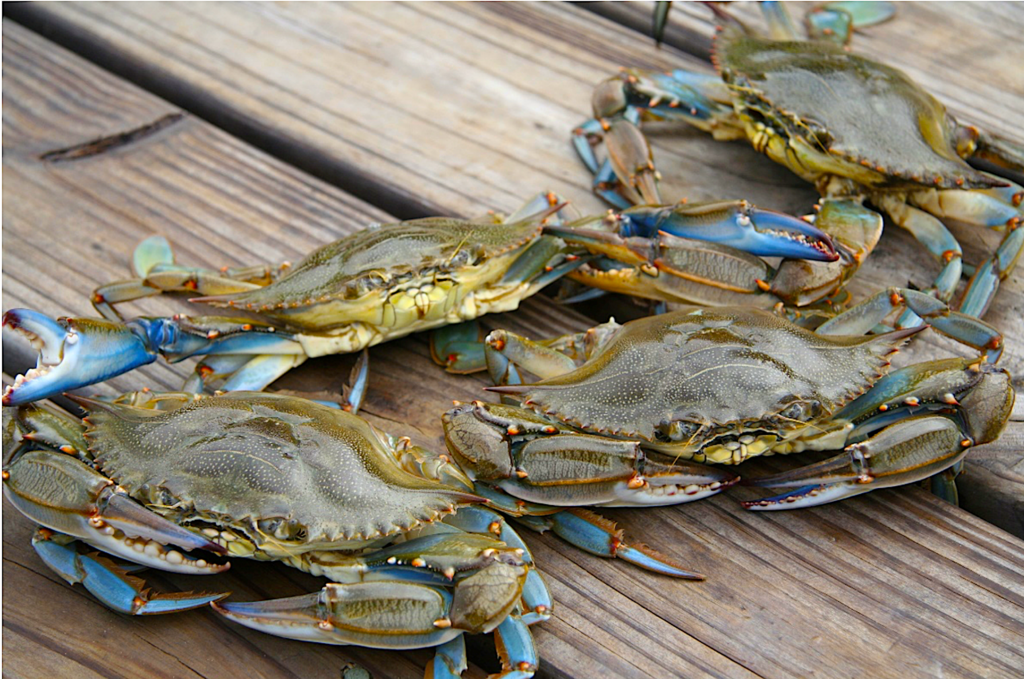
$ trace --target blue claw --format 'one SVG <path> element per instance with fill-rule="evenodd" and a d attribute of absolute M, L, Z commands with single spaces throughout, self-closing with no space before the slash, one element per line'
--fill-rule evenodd
<path fill-rule="evenodd" d="M 101 382 L 153 362 L 161 355 L 172 363 L 195 355 L 228 354 L 304 356 L 301 344 L 286 333 L 264 323 L 235 318 L 209 317 L 137 318 L 126 323 L 84 318 L 60 318 L 55 321 L 40 313 L 26 309 L 14 309 L 3 315 L 3 325 L 27 337 L 39 351 L 38 366 L 20 377 L 3 394 L 3 406 L 15 406 Z"/>
<path fill-rule="evenodd" d="M 73 543 L 63 544 L 51 539 L 49 531 L 40 531 L 33 539 L 33 547 L 43 561 L 69 583 L 82 585 L 105 605 L 113 610 L 130 615 L 147 615 L 179 612 L 205 606 L 225 598 L 230 593 L 183 593 L 154 595 L 145 589 L 144 582 L 118 567 L 113 561 L 97 554 L 91 555 L 80 554 Z"/>
<path fill-rule="evenodd" d="M 838 257 L 831 239 L 826 233 L 804 220 L 779 212 L 757 208 L 744 201 L 718 201 L 705 203 L 683 204 L 672 206 L 642 206 L 622 212 L 622 227 L 620 233 L 623 237 L 638 236 L 649 238 L 659 232 L 666 232 L 680 237 L 725 244 L 757 256 L 780 257 L 813 261 L 836 261 Z"/>
<path fill-rule="evenodd" d="M 456 679 L 461 676 L 468 666 L 467 662 L 464 635 L 459 635 L 453 639 L 436 647 L 434 656 L 426 668 L 425 677 L 429 679 Z"/>
<path fill-rule="evenodd" d="M 502 621 L 495 631 L 495 639 L 498 653 L 502 663 L 502 671 L 494 676 L 501 679 L 528 679 L 533 677 L 538 667 L 539 661 L 531 632 L 518 613 L 513 612 Z"/>
<path fill-rule="evenodd" d="M 40 351 L 37 367 L 16 378 L 15 384 L 5 390 L 2 401 L 4 406 L 14 406 L 49 397 L 106 380 L 156 360 L 157 354 L 149 350 L 144 341 L 123 324 L 95 319 L 62 318 L 55 321 L 40 313 L 26 309 L 14 309 L 3 315 L 3 327 L 15 330 L 28 338 Z"/>

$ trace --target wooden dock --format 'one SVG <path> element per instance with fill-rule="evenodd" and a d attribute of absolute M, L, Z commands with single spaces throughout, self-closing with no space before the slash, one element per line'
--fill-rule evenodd
<path fill-rule="evenodd" d="M 434 214 L 478 215 L 491 208 L 508 212 L 541 189 L 555 190 L 585 211 L 604 211 L 569 143 L 569 131 L 587 117 L 591 88 L 624 65 L 709 71 L 710 12 L 679 2 L 663 49 L 633 27 L 647 25 L 651 4 L 392 3 L 5 3 L 3 26 L 3 308 L 28 307 L 52 315 L 93 316 L 87 293 L 100 284 L 124 277 L 134 245 L 151 234 L 168 236 L 181 262 L 208 267 L 295 260 L 314 247 L 374 223 Z M 551 536 L 526 536 L 558 603 L 555 618 L 534 628 L 544 677 L 1022 677 L 1024 661 L 1024 422 L 1014 420 L 998 443 L 971 452 L 963 502 L 983 519 L 913 488 L 882 491 L 815 509 L 768 514 L 745 512 L 736 501 L 757 495 L 744 487 L 683 507 L 606 512 L 633 535 L 709 576 L 703 584 L 671 580 L 577 551 Z M 33 526 L 4 503 L 3 675 L 13 677 L 336 677 L 347 662 L 365 667 L 375 678 L 420 676 L 430 652 L 391 652 L 290 642 L 229 624 L 210 610 L 139 619 L 114 614 L 46 569 L 28 544 Z M 855 49 L 903 68 L 965 119 L 1019 140 L 1024 119 L 1024 3 L 904 3 L 896 20 L 857 35 Z M 812 188 L 741 143 L 722 144 L 686 129 L 654 135 L 666 198 L 744 197 L 760 205 L 801 214 L 817 199 Z M 481 398 L 484 378 L 448 376 L 431 362 L 426 337 L 414 336 L 372 349 L 373 380 L 364 413 L 378 426 L 427 446 L 441 447 L 440 416 L 453 400 Z M 322 582 L 282 566 L 236 561 L 229 572 L 202 581 L 153 571 L 146 577 L 157 590 L 225 589 L 240 601 L 288 596 L 318 589 Z M 926 284 L 938 269 L 905 233 L 891 228 L 851 288 L 857 296 L 886 285 Z M 540 337 L 586 328 L 595 320 L 541 296 L 486 324 Z M 1003 365 L 1024 385 L 1024 278 L 1018 271 L 1004 285 L 987 318 L 1008 335 Z M 272 387 L 317 395 L 338 393 L 353 359 L 342 356 L 311 361 Z M 176 389 L 191 365 L 160 362 L 97 388 L 108 393 L 139 388 Z M 999 234 L 954 227 L 968 262 L 977 262 L 998 242 Z M 905 355 L 918 361 L 950 351 L 952 344 L 925 332 Z M 183 299 L 167 296 L 133 305 L 139 314 L 166 315 L 188 309 Z M 495 669 L 489 639 L 473 640 L 471 678 Z M 30 350 L 4 337 L 5 373 L 28 368 Z M 753 474 L 788 462 L 775 458 L 752 465 Z"/>

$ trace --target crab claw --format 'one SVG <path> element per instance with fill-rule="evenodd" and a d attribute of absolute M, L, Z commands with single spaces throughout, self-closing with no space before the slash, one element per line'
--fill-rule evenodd
<path fill-rule="evenodd" d="M 776 496 L 742 503 L 745 508 L 753 510 L 776 510 L 815 506 L 847 498 L 876 489 L 898 486 L 925 479 L 953 465 L 963 458 L 973 443 L 956 421 L 943 415 L 925 415 L 906 418 L 885 428 L 864 442 L 848 445 L 843 453 L 818 463 L 794 470 L 747 481 L 747 485 L 766 487 L 798 487 L 792 491 Z"/>
<path fill-rule="evenodd" d="M 46 529 L 39 529 L 33 539 L 33 547 L 44 562 L 69 583 L 83 585 L 106 606 L 119 612 L 132 615 L 146 615 L 171 613 L 198 608 L 225 598 L 229 593 L 202 592 L 198 593 L 187 592 L 168 594 L 153 593 L 145 587 L 145 582 L 131 575 L 129 567 L 116 564 L 112 559 L 97 553 L 87 554 L 78 552 L 73 543 L 66 544 Z"/>
<path fill-rule="evenodd" d="M 451 640 L 464 632 L 452 625 L 449 618 L 451 598 L 446 592 L 432 587 L 404 582 L 382 581 L 345 584 L 328 583 L 320 592 L 269 601 L 214 603 L 213 608 L 223 616 L 246 627 L 285 638 L 331 644 L 354 644 L 375 648 L 408 649 L 436 646 Z"/>
<path fill-rule="evenodd" d="M 758 208 L 742 200 L 659 206 L 642 206 L 623 211 L 621 235 L 651 237 L 661 231 L 681 237 L 728 245 L 757 256 L 780 257 L 813 261 L 836 261 L 839 257 L 831 240 L 827 234 L 803 219 L 780 212 Z"/>
<path fill-rule="evenodd" d="M 13 309 L 3 315 L 3 327 L 15 330 L 28 339 L 39 352 L 37 366 L 16 378 L 14 383 L 5 390 L 2 399 L 3 406 L 14 406 L 49 397 L 74 389 L 100 382 L 156 360 L 157 355 L 149 351 L 143 341 L 124 324 L 102 320 L 81 318 L 61 318 L 55 321 L 38 312 L 26 309 Z"/>

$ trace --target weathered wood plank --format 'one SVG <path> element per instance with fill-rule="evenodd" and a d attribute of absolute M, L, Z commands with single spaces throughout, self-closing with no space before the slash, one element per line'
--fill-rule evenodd
<path fill-rule="evenodd" d="M 30 4 L 5 7 L 8 13 L 196 112 L 341 186 L 355 187 L 367 196 L 384 197 L 391 211 L 475 214 L 486 206 L 507 210 L 542 187 L 557 190 L 586 211 L 604 209 L 590 193 L 587 177 L 567 142 L 569 131 L 587 114 L 592 86 L 624 65 L 711 71 L 705 56 L 712 28 L 706 8 L 680 3 L 672 15 L 674 30 L 686 39 L 679 45 L 702 58 L 668 47 L 658 50 L 642 35 L 575 7 L 551 3 L 410 4 L 375 3 L 270 5 Z M 956 114 L 1019 139 L 1024 107 L 1021 42 L 1010 38 L 1024 30 L 1024 6 L 1019 3 L 901 4 L 898 19 L 857 35 L 856 48 L 902 67 L 945 101 Z M 742 143 L 720 144 L 686 128 L 652 134 L 667 198 L 742 196 L 762 205 L 797 213 L 807 210 L 815 198 L 813 190 Z M 939 269 L 907 234 L 891 228 L 850 287 L 858 298 L 888 285 L 928 285 Z M 1024 317 L 1024 278 L 1017 271 L 1004 285 L 986 317 L 1009 337 L 1003 363 L 1020 387 L 1024 377 Z M 965 488 L 965 502 L 995 520 L 1008 511 L 1004 502 L 993 505 L 982 479 L 1000 473 L 989 464 Z M 997 245 L 1000 234 L 953 226 L 969 262 L 978 262 Z M 961 351 L 952 341 L 928 332 L 913 343 L 901 360 L 918 361 Z M 599 9 L 633 16 L 640 25 L 648 25 L 650 4 L 601 4 Z M 1000 445 L 998 459 L 1020 465 L 1024 449 Z M 755 7 L 735 5 L 752 23 L 758 19 Z M 1003 478 L 1012 492 L 1022 493 L 1015 480 Z"/>
<path fill-rule="evenodd" d="M 561 606 L 555 619 L 536 630 L 547 674 L 563 676 L 789 676 L 816 673 L 834 676 L 931 676 L 937 671 L 963 676 L 1014 676 L 1024 664 L 1024 542 L 914 489 L 882 492 L 830 507 L 771 516 L 744 513 L 735 502 L 754 493 L 741 488 L 735 493 L 681 508 L 613 513 L 632 533 L 711 576 L 702 584 L 670 581 L 572 550 L 548 535 L 529 540 Z M 18 248 L 4 269 L 5 306 L 29 303 L 47 313 L 89 314 L 84 292 L 121 274 L 135 241 L 153 232 L 167 233 L 179 246 L 183 260 L 210 266 L 296 256 L 313 245 L 383 215 L 189 118 L 138 143 L 82 160 L 47 165 L 37 154 L 138 127 L 176 111 L 16 27 L 5 29 L 5 200 L 9 213 L 3 232 Z M 102 674 L 122 673 L 111 653 L 89 649 L 81 630 L 100 630 L 114 647 L 145 656 L 149 642 L 171 656 L 162 667 L 186 665 L 197 673 L 336 676 L 337 659 L 354 657 L 380 676 L 414 674 L 420 657 L 308 646 L 245 633 L 203 613 L 133 621 L 109 613 L 46 573 L 26 546 L 29 524 L 9 511 L 4 515 L 5 571 L 21 568 L 36 574 L 21 582 L 4 612 L 5 636 L 34 654 L 4 668 L 13 675 L 29 674 L 26 664 L 49 656 L 57 669 L 69 661 Z M 437 417 L 450 399 L 478 397 L 482 380 L 447 377 L 429 364 L 424 338 L 412 337 L 374 349 L 374 382 L 366 412 L 388 429 L 406 431 L 418 442 L 437 447 L 441 441 Z M 229 581 L 239 599 L 296 594 L 313 581 L 284 569 L 241 562 Z M 501 323 L 538 336 L 586 325 L 584 320 L 538 299 Z M 338 388 L 348 359 L 324 359 L 284 381 L 292 389 Z M 144 379 L 172 387 L 183 369 L 159 366 L 118 383 L 124 389 Z M 158 574 L 154 581 L 162 589 L 195 587 L 196 583 Z M 167 299 L 149 300 L 155 314 L 181 307 Z M 148 657 L 135 660 L 130 676 L 154 670 Z M 44 652 L 42 648 L 85 654 L 80 661 Z M 116 123 L 108 118 L 136 108 L 139 114 Z M 69 226 L 81 239 L 69 244 Z"/>

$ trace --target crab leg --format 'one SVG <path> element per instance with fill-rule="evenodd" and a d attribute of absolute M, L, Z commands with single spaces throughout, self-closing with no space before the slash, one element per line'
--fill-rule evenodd
<path fill-rule="evenodd" d="M 1024 218 L 1024 188 L 1014 183 L 988 174 L 994 180 L 1004 183 L 1002 187 L 968 190 L 930 190 L 911 193 L 908 199 L 937 217 L 950 218 L 979 227 L 1001 228 L 1006 231 L 1003 239 L 993 256 L 980 265 L 972 278 L 961 309 L 965 313 L 979 316 L 983 314 L 998 288 L 999 282 L 1007 277 L 1024 249 L 1024 236 L 1018 233 Z"/>
<path fill-rule="evenodd" d="M 517 610 L 509 614 L 501 623 L 495 631 L 495 643 L 502 666 L 501 672 L 491 676 L 495 679 L 529 679 L 533 677 L 539 665 L 539 660 L 533 638 L 527 625 Z"/>
<path fill-rule="evenodd" d="M 287 263 L 277 267 L 266 265 L 216 271 L 193 267 L 186 267 L 175 264 L 172 250 L 165 237 L 153 236 L 142 241 L 133 253 L 133 268 L 137 278 L 111 283 L 97 288 L 93 294 L 93 305 L 105 319 L 122 322 L 123 318 L 115 308 L 115 304 L 173 291 L 198 292 L 204 295 L 217 295 L 256 289 L 272 282 L 280 273 L 288 268 Z"/>
<path fill-rule="evenodd" d="M 505 492 L 480 484 L 476 490 L 501 511 L 513 516 L 516 521 L 535 531 L 542 533 L 550 529 L 568 543 L 592 554 L 608 558 L 617 557 L 640 567 L 665 575 L 687 579 L 704 579 L 701 575 L 685 569 L 672 559 L 640 543 L 627 544 L 624 538 L 624 531 L 617 528 L 613 522 L 593 512 L 580 509 L 567 510 L 557 507 L 528 502 L 516 498 Z M 524 588 L 524 602 L 531 602 L 526 593 L 530 583 L 528 574 L 527 584 Z M 504 531 L 501 538 L 510 544 L 515 544 L 506 539 Z M 523 615 L 525 621 L 530 616 Z"/>
<path fill-rule="evenodd" d="M 115 487 L 111 481 L 70 455 L 47 450 L 34 450 L 20 455 L 3 470 L 4 492 L 10 502 L 30 519 L 53 530 L 73 536 L 106 552 L 139 563 L 164 570 L 196 574 L 218 573 L 227 568 L 164 547 L 170 544 L 188 550 L 203 549 L 219 554 L 227 554 L 223 547 L 144 508 Z"/>
<path fill-rule="evenodd" d="M 521 551 L 521 557 L 525 563 L 534 566 L 534 560 L 528 547 L 519 535 L 502 516 L 491 510 L 480 506 L 462 507 L 457 513 L 446 519 L 446 523 L 470 532 L 484 534 L 494 534 L 508 546 Z M 532 568 L 528 571 L 522 594 L 523 608 L 522 619 L 528 626 L 549 619 L 553 608 L 553 599 L 537 568 Z"/>
<path fill-rule="evenodd" d="M 971 442 L 965 438 L 958 423 L 942 415 L 927 415 L 902 420 L 890 426 L 865 443 L 849 445 L 844 453 L 820 463 L 789 472 L 750 481 L 751 485 L 766 487 L 799 487 L 794 491 L 781 495 L 743 503 L 745 508 L 757 510 L 787 509 L 814 506 L 844 499 L 876 489 L 902 485 L 925 479 L 953 465 L 965 456 Z"/>
<path fill-rule="evenodd" d="M 977 269 L 969 282 L 960 305 L 960 311 L 965 314 L 981 318 L 984 315 L 990 303 L 994 298 L 1000 283 L 1007 278 L 1024 251 L 1024 228 L 1008 229 L 1000 245 L 993 256 L 983 262 Z"/>
<path fill-rule="evenodd" d="M 408 561 L 413 573 L 403 573 L 397 568 L 391 569 L 387 580 L 328 584 L 318 593 L 267 602 L 213 605 L 219 612 L 241 624 L 283 637 L 334 644 L 357 644 L 365 647 L 403 649 L 430 647 L 445 643 L 465 631 L 480 633 L 493 631 L 516 607 L 528 567 L 510 550 L 482 550 L 470 566 L 483 566 L 457 578 L 454 570 L 449 581 L 454 578 L 454 594 L 423 582 L 420 572 L 430 568 L 425 562 L 445 558 L 442 552 L 429 551 Z M 420 538 L 394 548 L 413 550 L 427 541 L 437 545 L 457 546 L 461 539 L 472 538 L 479 542 L 484 536 L 465 534 L 446 534 Z M 400 557 L 393 553 L 396 566 Z M 501 544 L 490 537 L 491 544 Z"/>
<path fill-rule="evenodd" d="M 592 100 L 594 118 L 584 122 L 573 131 L 573 143 L 578 155 L 594 176 L 594 191 L 617 208 L 640 204 L 656 204 L 662 202 L 656 186 L 658 178 L 653 162 L 651 148 L 637 126 L 642 118 L 684 121 L 704 129 L 720 131 L 721 138 L 742 138 L 742 131 L 729 121 L 734 117 L 727 92 L 721 82 L 712 77 L 680 72 L 681 76 L 637 69 L 625 69 L 620 77 L 608 79 L 596 88 Z M 607 159 L 599 163 L 593 148 L 602 138 L 605 142 Z"/>
<path fill-rule="evenodd" d="M 860 304 L 835 317 L 818 328 L 817 333 L 828 335 L 851 335 L 864 334 L 880 324 L 897 308 L 907 308 L 924 320 L 928 326 L 958 341 L 981 351 L 989 363 L 997 363 L 1002 351 L 1002 335 L 991 326 L 977 318 L 951 310 L 948 306 L 935 298 L 918 291 L 898 288 L 890 288 L 874 295 Z"/>
<path fill-rule="evenodd" d="M 718 492 L 737 480 L 731 473 L 642 452 L 637 443 L 581 434 L 518 408 L 479 403 L 458 405 L 442 417 L 449 451 L 476 471 L 478 488 L 492 485 L 511 498 L 489 496 L 501 510 L 521 517 L 522 522 L 535 530 L 553 530 L 567 541 L 592 553 L 608 557 L 617 556 L 638 565 L 678 577 L 695 577 L 672 561 L 644 547 L 627 545 L 612 523 L 593 514 L 576 510 L 558 511 L 558 507 L 587 505 L 630 506 L 679 504 Z"/>
<path fill-rule="evenodd" d="M 430 344 L 431 356 L 436 363 L 445 367 L 446 371 L 456 374 L 466 374 L 475 372 L 485 365 L 482 329 L 477 321 L 468 321 L 463 323 L 449 325 L 431 332 Z"/>
<path fill-rule="evenodd" d="M 453 596 L 443 589 L 421 584 L 390 580 L 347 584 L 328 583 L 320 592 L 269 601 L 213 603 L 213 608 L 228 619 L 253 629 L 285 638 L 339 645 L 353 644 L 373 648 L 402 649 L 423 648 L 443 644 L 462 634 L 464 630 L 455 628 L 449 623 Z M 376 614 L 365 614 L 372 609 Z"/>
<path fill-rule="evenodd" d="M 650 571 L 677 578 L 703 581 L 704 576 L 684 568 L 670 558 L 641 543 L 626 543 L 623 530 L 617 528 L 615 523 L 591 511 L 577 508 L 562 511 L 544 516 L 523 516 L 518 519 L 530 528 L 539 532 L 550 530 L 567 542 L 589 553 L 606 558 L 618 558 Z"/>
<path fill-rule="evenodd" d="M 220 389 L 226 391 L 261 391 L 280 377 L 292 369 L 304 363 L 307 357 L 303 355 L 260 355 L 250 359 L 229 378 L 224 381 Z"/>
<path fill-rule="evenodd" d="M 943 268 L 930 287 L 935 293 L 938 299 L 947 302 L 952 298 L 962 274 L 962 250 L 960 245 L 942 222 L 927 212 L 912 207 L 895 196 L 885 196 L 877 199 L 880 207 L 900 226 L 908 231 L 940 261 L 945 262 Z M 908 324 L 913 321 L 907 319 Z"/>
<path fill-rule="evenodd" d="M 35 534 L 32 541 L 33 547 L 44 563 L 70 584 L 81 584 L 102 603 L 113 610 L 130 615 L 146 615 L 178 612 L 200 607 L 224 599 L 230 593 L 195 593 L 153 594 L 146 589 L 143 581 L 130 575 L 107 558 L 95 553 L 82 555 L 74 546 L 74 540 L 41 528 Z"/>
<path fill-rule="evenodd" d="M 983 131 L 974 126 L 957 123 L 955 134 L 958 142 L 957 149 L 961 156 L 968 160 L 977 159 L 985 161 L 999 168 L 1016 174 L 1020 177 L 1024 177 L 1024 148 L 1017 143 L 997 135 Z"/>
<path fill-rule="evenodd" d="M 242 354 L 216 354 L 200 362 L 182 389 L 194 393 L 202 393 L 206 380 L 222 380 L 221 391 L 261 391 L 285 373 L 306 361 L 306 355 L 269 354 L 252 357 Z M 317 401 L 335 407 L 340 407 L 355 414 L 361 406 L 368 386 L 368 352 L 365 348 L 354 365 L 348 382 L 345 386 L 345 395 L 342 403 Z"/>

